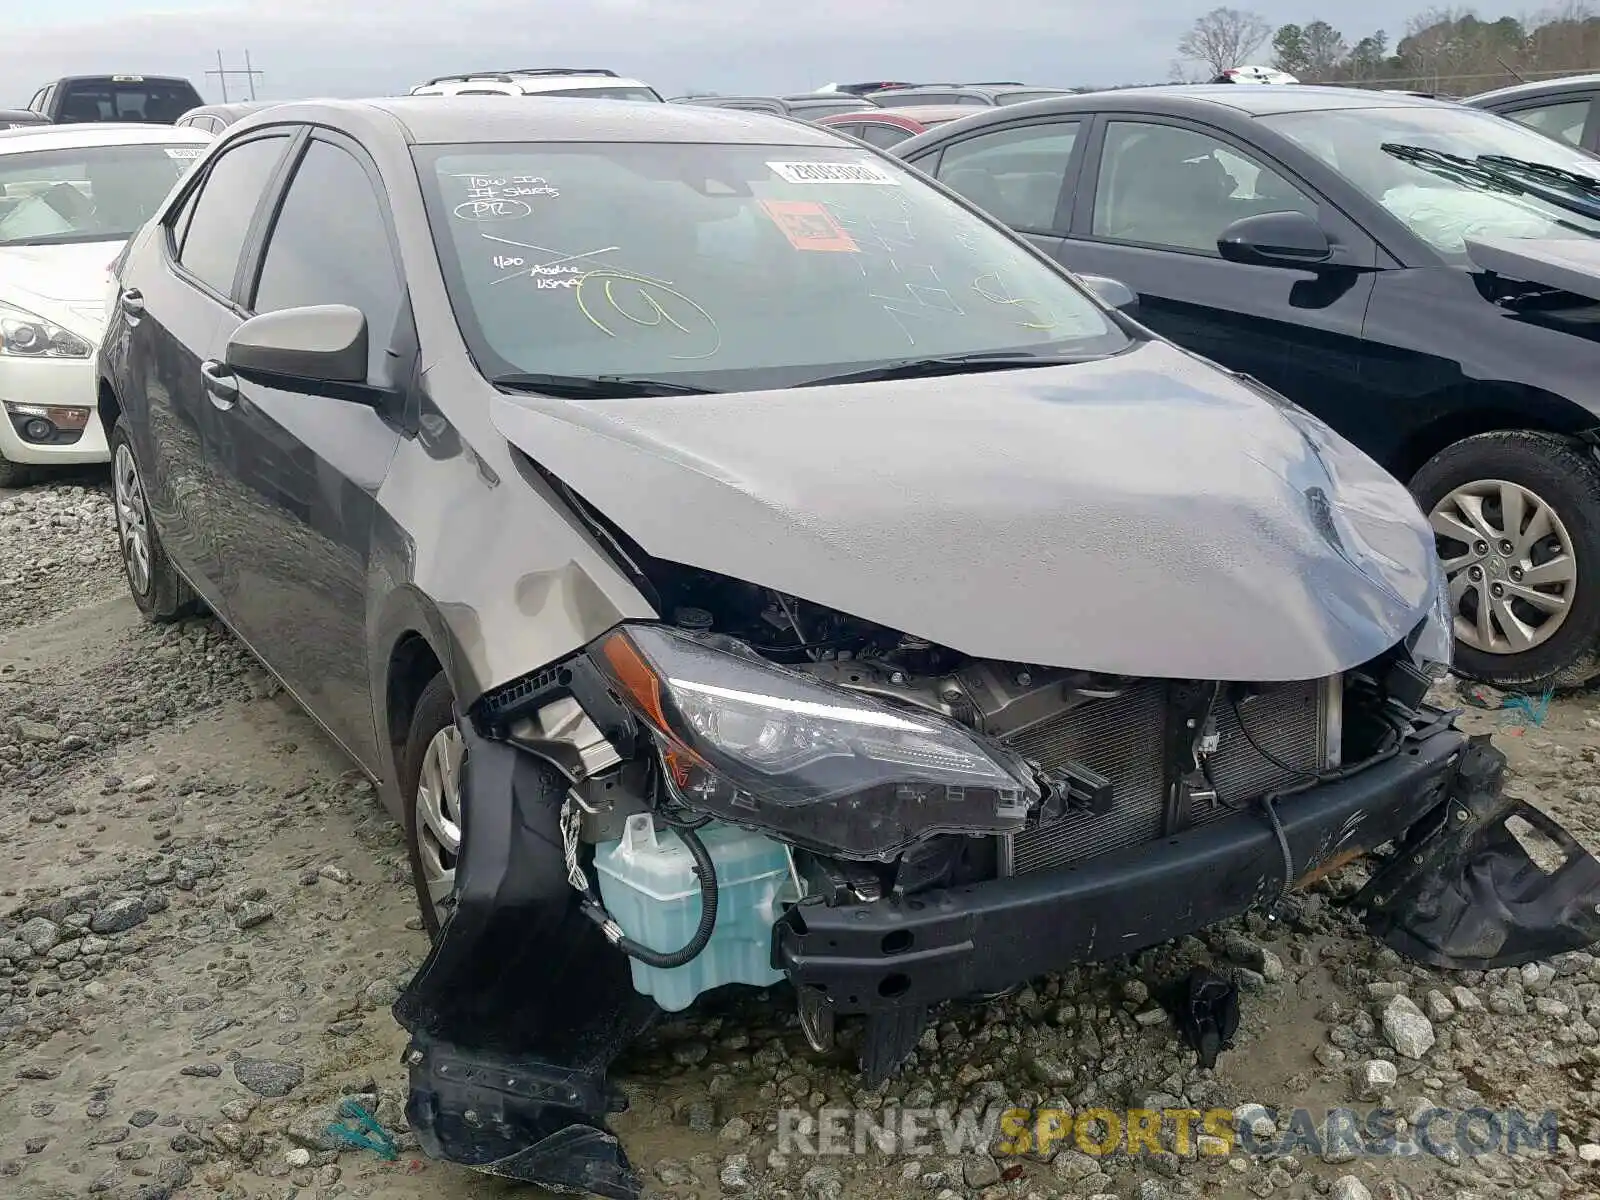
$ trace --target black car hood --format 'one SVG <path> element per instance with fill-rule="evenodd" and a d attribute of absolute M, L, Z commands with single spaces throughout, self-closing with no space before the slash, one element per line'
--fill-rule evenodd
<path fill-rule="evenodd" d="M 494 400 L 493 421 L 512 443 L 582 496 L 653 556 L 765 585 L 981 658 L 1136 675 L 1269 681 L 1319 678 L 1363 663 L 1405 637 L 1429 611 L 1436 579 L 1431 532 L 1406 490 L 1367 458 L 1299 409 L 1166 343 L 1152 342 L 1094 363 L 891 382 L 719 395 L 588 401 L 505 395 Z"/>
<path fill-rule="evenodd" d="M 1600 240 L 1584 238 L 1559 239 L 1547 238 L 1469 238 L 1464 242 L 1468 255 L 1478 268 L 1515 279 L 1561 289 L 1592 300 L 1600 300 Z"/>

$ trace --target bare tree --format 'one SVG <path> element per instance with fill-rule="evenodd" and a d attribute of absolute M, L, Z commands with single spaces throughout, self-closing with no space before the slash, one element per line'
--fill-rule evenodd
<path fill-rule="evenodd" d="M 1257 13 L 1219 6 L 1199 18 L 1177 44 L 1178 53 L 1185 59 L 1204 63 L 1214 76 L 1228 69 L 1242 65 L 1258 50 L 1272 32 L 1271 24 Z"/>

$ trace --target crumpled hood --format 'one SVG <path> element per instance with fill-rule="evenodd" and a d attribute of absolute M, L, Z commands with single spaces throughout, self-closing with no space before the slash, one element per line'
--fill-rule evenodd
<path fill-rule="evenodd" d="M 109 281 L 108 266 L 124 246 L 122 241 L 96 241 L 78 244 L 0 247 L 0 302 L 9 301 L 65 326 L 80 335 L 97 341 L 105 325 L 105 296 Z"/>
<path fill-rule="evenodd" d="M 771 392 L 596 401 L 506 395 L 493 400 L 493 422 L 511 442 L 585 498 L 653 556 L 768 586 L 978 657 L 1143 676 L 1264 681 L 1317 679 L 1361 664 L 1406 636 L 1429 611 L 1435 577 L 1432 533 L 1404 487 L 1315 419 L 1168 344 L 1153 341 L 1112 359 L 1080 365 Z"/>

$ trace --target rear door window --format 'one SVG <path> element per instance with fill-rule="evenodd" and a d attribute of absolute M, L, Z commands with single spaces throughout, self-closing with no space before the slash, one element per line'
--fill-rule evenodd
<path fill-rule="evenodd" d="M 870 144 L 883 148 L 889 148 L 914 136 L 910 131 L 887 123 L 865 123 L 859 136 Z"/>

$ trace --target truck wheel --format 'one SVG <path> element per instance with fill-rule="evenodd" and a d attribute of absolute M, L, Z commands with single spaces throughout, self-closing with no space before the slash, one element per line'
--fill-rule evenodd
<path fill-rule="evenodd" d="M 1567 440 L 1541 433 L 1510 431 L 1476 435 L 1450 445 L 1426 463 L 1411 481 L 1411 488 L 1431 524 L 1448 579 L 1455 620 L 1455 667 L 1460 674 L 1506 688 L 1533 689 L 1579 687 L 1600 672 L 1600 471 L 1589 452 Z"/>
<path fill-rule="evenodd" d="M 431 940 L 435 940 L 454 906 L 456 866 L 462 839 L 461 771 L 465 749 L 455 720 L 454 699 L 447 677 L 441 672 L 426 686 L 416 706 L 400 762 L 400 781 L 405 804 L 405 828 L 413 879 L 423 925 Z"/>

